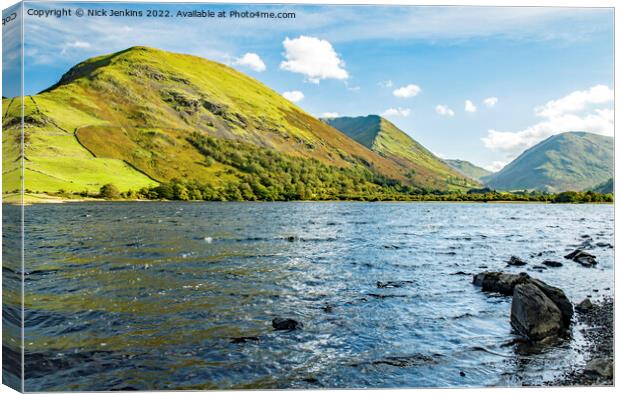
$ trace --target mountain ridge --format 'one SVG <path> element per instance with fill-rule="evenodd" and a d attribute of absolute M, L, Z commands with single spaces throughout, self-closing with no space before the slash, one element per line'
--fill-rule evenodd
<path fill-rule="evenodd" d="M 378 115 L 371 114 L 366 116 L 326 118 L 322 120 L 329 124 L 373 151 L 411 168 L 410 176 L 415 179 L 422 179 L 429 177 L 439 179 L 454 188 L 463 188 L 479 186 L 477 182 L 455 170 L 410 136 L 388 120 Z"/>
<path fill-rule="evenodd" d="M 503 190 L 538 190 L 552 192 L 572 190 L 577 191 L 597 186 L 613 177 L 613 138 L 586 132 L 565 132 L 551 136 L 526 150 L 500 171 L 486 178 L 485 184 L 490 187 Z"/>

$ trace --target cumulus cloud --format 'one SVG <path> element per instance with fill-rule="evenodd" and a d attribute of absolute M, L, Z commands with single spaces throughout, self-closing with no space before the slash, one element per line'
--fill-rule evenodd
<path fill-rule="evenodd" d="M 411 111 L 409 108 L 403 108 L 399 107 L 397 108 L 390 108 L 384 111 L 381 115 L 381 116 L 388 117 L 406 117 L 410 115 Z"/>
<path fill-rule="evenodd" d="M 472 113 L 476 112 L 477 111 L 477 107 L 474 105 L 472 101 L 468 100 L 466 100 L 465 103 L 465 111 Z"/>
<path fill-rule="evenodd" d="M 281 62 L 280 67 L 281 69 L 305 75 L 308 81 L 314 83 L 318 83 L 323 79 L 330 79 L 345 80 L 349 78 L 349 75 L 345 68 L 345 63 L 338 55 L 329 41 L 301 35 L 297 38 L 291 39 L 287 38 L 283 41 L 285 61 Z"/>
<path fill-rule="evenodd" d="M 248 52 L 241 57 L 236 59 L 234 63 L 235 65 L 244 66 L 249 68 L 257 72 L 262 72 L 266 70 L 266 66 L 265 64 L 258 54 Z"/>
<path fill-rule="evenodd" d="M 320 116 L 323 118 L 327 119 L 332 118 L 336 118 L 340 116 L 339 113 L 335 112 L 325 112 Z"/>
<path fill-rule="evenodd" d="M 437 105 L 435 108 L 435 112 L 440 115 L 442 116 L 446 116 L 451 117 L 455 115 L 454 111 L 448 107 L 444 105 Z"/>
<path fill-rule="evenodd" d="M 481 139 L 486 147 L 493 150 L 506 152 L 508 157 L 514 157 L 524 150 L 555 134 L 571 131 L 585 131 L 602 135 L 613 136 L 614 128 L 614 113 L 612 108 L 595 108 L 586 110 L 587 107 L 593 104 L 602 104 L 613 101 L 613 90 L 604 85 L 596 85 L 587 90 L 573 92 L 559 99 L 550 101 L 545 104 L 534 109 L 535 114 L 543 119 L 539 122 L 522 130 L 516 131 L 499 131 L 492 129 L 488 130 L 487 136 Z"/>
<path fill-rule="evenodd" d="M 489 97 L 485 99 L 484 98 L 483 102 L 487 107 L 492 108 L 497 104 L 498 100 L 498 98 L 496 97 Z"/>
<path fill-rule="evenodd" d="M 300 91 L 286 91 L 282 93 L 283 97 L 292 102 L 298 102 L 304 99 L 304 94 Z"/>
<path fill-rule="evenodd" d="M 603 85 L 595 85 L 587 90 L 575 91 L 559 99 L 550 101 L 544 105 L 536 108 L 535 111 L 536 115 L 548 118 L 559 116 L 565 113 L 583 111 L 589 104 L 600 104 L 609 102 L 614 99 L 614 91 L 607 86 Z"/>
<path fill-rule="evenodd" d="M 420 93 L 421 92 L 421 88 L 417 85 L 413 84 L 409 84 L 409 85 L 404 86 L 394 90 L 393 95 L 400 98 L 408 98 L 413 97 Z"/>

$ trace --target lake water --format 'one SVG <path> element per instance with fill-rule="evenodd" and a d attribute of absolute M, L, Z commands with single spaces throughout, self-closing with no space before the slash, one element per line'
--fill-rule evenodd
<path fill-rule="evenodd" d="M 596 242 L 613 243 L 613 205 L 587 205 L 413 203 L 225 203 L 101 202 L 26 206 L 26 391 L 72 390 L 262 388 L 509 386 L 541 383 L 558 375 L 567 364 L 581 359 L 574 346 L 582 339 L 575 328 L 572 339 L 530 354 L 519 345 L 509 323 L 511 297 L 483 293 L 471 283 L 471 274 L 487 270 L 524 271 L 564 290 L 575 304 L 590 294 L 593 299 L 613 294 L 613 249 L 597 247 L 591 251 L 600 262 L 596 268 L 585 268 L 562 257 L 581 243 L 587 234 Z M 303 329 L 290 332 L 274 331 L 270 321 L 277 316 L 294 318 L 304 323 Z M 565 264 L 539 273 L 530 268 L 548 258 Z M 512 254 L 529 262 L 527 267 L 505 267 Z M 395 287 L 378 287 L 377 282 L 398 282 Z M 258 337 L 241 344 L 237 337 Z"/>

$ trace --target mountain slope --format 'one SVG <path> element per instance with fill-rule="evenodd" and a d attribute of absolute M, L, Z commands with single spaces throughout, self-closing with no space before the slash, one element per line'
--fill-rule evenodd
<path fill-rule="evenodd" d="M 613 177 L 613 138 L 584 132 L 567 132 L 552 136 L 527 150 L 500 171 L 490 176 L 485 183 L 490 187 L 503 190 L 514 190 L 533 189 L 554 192 L 571 190 L 578 191 L 593 187 Z"/>
<path fill-rule="evenodd" d="M 477 166 L 468 161 L 456 159 L 448 159 L 444 160 L 448 165 L 468 177 L 480 181 L 484 178 L 494 173 L 483 168 Z"/>
<path fill-rule="evenodd" d="M 431 183 L 438 188 L 465 188 L 478 185 L 476 182 L 449 166 L 431 152 L 389 121 L 377 115 L 370 115 L 359 117 L 344 117 L 324 119 L 325 122 L 382 156 L 390 159 L 410 169 L 409 177 L 416 183 Z"/>
<path fill-rule="evenodd" d="M 124 51 L 87 60 L 71 68 L 55 85 L 35 96 L 25 98 L 25 180 L 27 189 L 44 192 L 69 191 L 97 191 L 104 183 L 114 183 L 121 191 L 155 185 L 177 178 L 205 182 L 216 188 L 247 181 L 249 161 L 232 163 L 209 158 L 190 136 L 194 133 L 221 140 L 242 142 L 262 149 L 261 154 L 284 155 L 299 159 L 295 164 L 305 168 L 320 163 L 336 176 L 339 168 L 356 173 L 355 187 L 362 189 L 385 181 L 396 182 L 417 187 L 447 189 L 446 184 L 433 178 L 433 174 L 413 180 L 407 176 L 411 170 L 406 163 L 383 157 L 315 118 L 261 83 L 227 66 L 194 56 L 177 54 L 145 47 L 133 47 Z M 8 141 L 19 137 L 19 106 L 6 98 L 3 102 L 5 132 L 2 137 Z M 19 177 L 18 150 L 5 143 L 5 177 Z M 253 150 L 245 145 L 239 145 L 240 149 Z"/>
<path fill-rule="evenodd" d="M 598 193 L 606 194 L 610 193 L 614 193 L 614 183 L 613 178 L 610 178 L 610 179 L 600 184 L 588 189 Z"/>

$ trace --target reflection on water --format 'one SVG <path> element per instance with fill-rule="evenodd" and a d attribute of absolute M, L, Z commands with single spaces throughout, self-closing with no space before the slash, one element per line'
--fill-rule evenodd
<path fill-rule="evenodd" d="M 564 267 L 529 273 L 564 289 L 572 301 L 612 294 L 613 268 L 612 249 L 595 248 L 600 265 L 589 269 L 561 258 L 588 234 L 597 242 L 613 242 L 613 205 L 569 205 L 390 203 L 127 203 L 118 202 L 27 206 L 26 211 L 26 390 L 203 389 L 220 388 L 407 387 L 513 385 L 537 383 L 550 378 L 577 355 L 570 340 L 531 356 L 520 357 L 509 323 L 510 298 L 485 294 L 472 286 L 470 274 L 487 269 L 517 271 L 504 265 L 512 254 L 530 262 L 528 268 L 548 258 L 564 262 Z M 290 332 L 272 330 L 271 320 L 278 315 L 303 321 L 304 329 Z"/>

